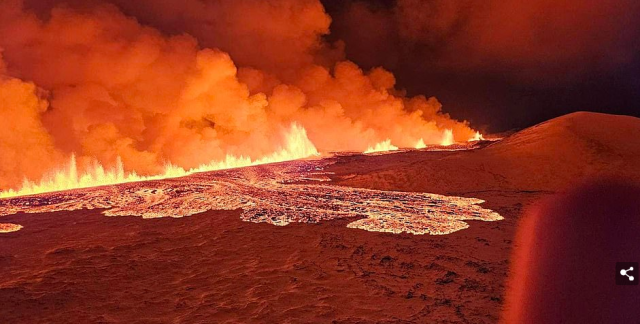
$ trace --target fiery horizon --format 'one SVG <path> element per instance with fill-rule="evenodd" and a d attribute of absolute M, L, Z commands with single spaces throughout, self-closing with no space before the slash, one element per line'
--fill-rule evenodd
<path fill-rule="evenodd" d="M 202 31 L 193 26 L 174 34 L 167 34 L 126 15 L 113 4 L 56 5 L 45 13 L 32 11 L 20 0 L 11 0 L 0 3 L 0 110 L 3 116 L 0 127 L 0 194 L 4 196 L 36 193 L 186 175 L 196 172 L 298 159 L 322 152 L 385 150 L 438 144 L 449 145 L 482 137 L 466 123 L 452 119 L 435 98 L 408 97 L 396 87 L 394 75 L 379 67 L 366 72 L 345 58 L 340 43 L 330 44 L 321 38 L 328 33 L 331 20 L 318 0 L 246 3 L 229 2 L 202 15 L 228 22 L 222 30 L 212 30 L 224 40 L 224 49 L 203 46 Z M 240 35 L 244 38 L 224 39 L 223 35 Z M 284 13 L 302 17 L 290 21 Z M 223 12 L 243 15 L 222 17 Z"/>
<path fill-rule="evenodd" d="M 305 129 L 296 123 L 293 123 L 285 135 L 286 145 L 279 150 L 255 160 L 249 157 L 228 155 L 222 161 L 212 161 L 194 168 L 188 169 L 170 164 L 165 165 L 162 173 L 149 176 L 138 175 L 135 171 L 125 172 L 121 157 L 117 157 L 116 166 L 110 169 L 105 169 L 100 162 L 94 160 L 92 164 L 85 167 L 83 172 L 79 172 L 78 164 L 75 155 L 72 154 L 67 164 L 56 170 L 50 171 L 37 181 L 31 181 L 25 178 L 22 184 L 18 190 L 11 189 L 0 191 L 0 199 L 26 196 L 70 190 L 138 182 L 184 177 L 195 173 L 233 169 L 298 160 L 313 157 L 319 157 L 325 153 L 318 152 L 314 145 L 308 138 Z M 400 150 L 388 139 L 366 150 L 361 154 L 384 153 Z M 442 141 L 438 146 L 445 147 L 454 144 L 448 142 L 451 133 L 445 130 Z M 415 149 L 423 149 L 427 147 L 421 139 Z M 480 140 L 474 137 L 469 142 Z M 472 149 L 471 145 L 465 149 Z"/>
<path fill-rule="evenodd" d="M 210 162 L 191 169 L 187 169 L 170 164 L 165 165 L 162 173 L 149 176 L 140 176 L 134 172 L 125 172 L 121 159 L 118 157 L 115 168 L 105 169 L 97 160 L 82 173 L 78 171 L 78 166 L 75 155 L 72 155 L 67 166 L 63 168 L 47 174 L 43 178 L 36 182 L 25 180 L 19 190 L 12 190 L 0 191 L 0 198 L 16 197 L 61 191 L 127 183 L 182 177 L 200 172 L 215 171 L 289 161 L 306 158 L 319 155 L 319 153 L 307 137 L 305 129 L 294 123 L 286 135 L 286 145 L 279 150 L 255 160 L 248 157 L 227 155 L 224 160 Z"/>

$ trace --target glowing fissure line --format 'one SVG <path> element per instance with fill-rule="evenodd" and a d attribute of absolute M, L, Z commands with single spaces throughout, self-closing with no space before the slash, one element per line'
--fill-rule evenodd
<path fill-rule="evenodd" d="M 366 154 L 376 154 L 388 152 L 398 151 L 400 148 L 392 144 L 391 139 L 387 139 L 367 148 L 363 153 Z M 439 144 L 441 146 L 451 146 L 457 144 L 454 138 L 453 129 L 445 129 L 442 134 L 442 138 Z M 470 137 L 467 142 L 476 142 L 480 141 L 485 140 L 483 136 L 480 132 L 476 131 L 473 136 Z M 418 149 L 423 149 L 427 148 L 427 145 L 422 137 L 416 143 L 413 148 Z"/>
<path fill-rule="evenodd" d="M 78 172 L 75 155 L 71 156 L 68 168 L 50 173 L 38 182 L 33 182 L 26 179 L 19 190 L 9 190 L 0 192 L 0 198 L 16 197 L 36 194 L 102 186 L 143 181 L 157 180 L 187 176 L 199 172 L 213 171 L 274 163 L 306 158 L 319 155 L 318 151 L 308 138 L 305 129 L 296 123 L 292 123 L 290 130 L 286 134 L 286 142 L 283 148 L 257 160 L 253 160 L 249 157 L 228 155 L 221 161 L 214 161 L 189 170 L 171 164 L 167 164 L 162 174 L 150 176 L 141 176 L 133 172 L 127 174 L 124 170 L 124 166 L 120 158 L 117 159 L 115 168 L 106 171 L 103 166 L 96 162 L 93 168 L 82 174 Z"/>
<path fill-rule="evenodd" d="M 285 135 L 286 142 L 283 148 L 257 160 L 242 156 L 227 155 L 223 161 L 213 161 L 188 170 L 170 163 L 165 165 L 164 172 L 158 175 L 146 176 L 139 175 L 135 172 L 126 173 L 121 159 L 118 157 L 114 168 L 106 170 L 101 164 L 95 162 L 93 167 L 83 173 L 79 174 L 75 155 L 72 155 L 67 168 L 57 170 L 46 175 L 40 181 L 36 182 L 25 179 L 19 190 L 0 191 L 0 198 L 6 198 L 24 196 L 44 193 L 87 188 L 126 183 L 157 180 L 182 177 L 196 173 L 246 167 L 301 159 L 320 155 L 313 143 L 308 139 L 306 131 L 303 127 L 294 122 L 289 130 Z M 392 145 L 390 138 L 366 149 L 365 154 L 378 154 L 389 152 L 399 151 L 399 147 Z M 448 129 L 443 132 L 443 146 L 450 146 L 454 144 L 452 131 Z M 480 133 L 476 132 L 475 136 L 471 138 L 470 142 L 484 139 Z M 427 147 L 421 138 L 415 148 L 419 149 Z M 459 149 L 469 149 L 469 147 L 463 147 Z"/>

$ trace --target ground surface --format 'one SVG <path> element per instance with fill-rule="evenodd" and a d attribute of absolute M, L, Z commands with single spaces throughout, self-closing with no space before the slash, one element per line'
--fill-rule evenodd
<path fill-rule="evenodd" d="M 516 225 L 527 209 L 538 200 L 587 177 L 611 175 L 635 179 L 639 176 L 640 144 L 628 139 L 640 134 L 640 121 L 635 118 L 593 114 L 573 114 L 520 132 L 503 141 L 475 151 L 447 152 L 412 152 L 375 156 L 343 156 L 331 169 L 335 185 L 391 190 L 426 192 L 484 199 L 482 207 L 494 210 L 506 218 L 500 222 L 468 221 L 471 227 L 443 236 L 380 233 L 348 228 L 349 219 L 327 221 L 316 224 L 292 224 L 282 227 L 240 221 L 241 210 L 211 211 L 184 218 L 143 219 L 138 217 L 105 217 L 100 210 L 11 215 L 0 218 L 3 223 L 14 223 L 24 226 L 20 231 L 0 234 L 0 319 L 7 323 L 101 322 L 106 323 L 266 323 L 332 322 L 341 323 L 459 323 L 494 323 L 500 318 Z"/>

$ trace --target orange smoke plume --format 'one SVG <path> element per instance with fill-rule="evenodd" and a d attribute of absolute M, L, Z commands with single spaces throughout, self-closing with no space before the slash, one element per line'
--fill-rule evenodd
<path fill-rule="evenodd" d="M 414 147 L 416 143 L 435 144 L 441 143 L 443 131 L 450 130 L 452 141 L 463 142 L 475 136 L 475 130 L 441 112 L 441 104 L 434 98 L 417 97 L 408 98 L 395 88 L 395 77 L 381 67 L 365 72 L 353 63 L 341 60 L 340 46 L 323 43 L 319 38 L 327 33 L 330 19 L 318 1 L 284 2 L 261 9 L 269 1 L 240 1 L 217 5 L 215 24 L 199 24 L 205 17 L 183 26 L 183 22 L 172 24 L 181 28 L 180 33 L 163 31 L 142 24 L 113 5 L 54 6 L 44 14 L 33 12 L 18 0 L 10 0 L 0 3 L 0 47 L 3 52 L 0 67 L 0 111 L 3 116 L 0 127 L 0 189 L 19 189 L 22 184 L 37 187 L 40 180 L 67 168 L 69 156 L 76 155 L 74 167 L 79 175 L 95 173 L 97 164 L 101 168 L 139 177 L 165 175 L 168 165 L 188 171 L 236 156 L 258 161 L 282 151 L 291 140 L 289 129 L 295 122 L 303 131 L 314 149 L 287 157 L 300 159 L 314 151 L 362 151 L 388 139 L 394 147 Z M 198 44 L 215 45 L 211 34 L 219 36 L 222 49 L 204 48 Z M 309 18 L 288 23 L 296 14 Z M 240 10 L 248 15 L 219 15 Z M 261 18 L 262 30 L 250 17 Z M 277 52 L 282 46 L 293 49 L 288 53 Z M 224 34 L 220 26 L 229 26 L 228 34 Z M 232 58 L 244 64 L 238 69 Z M 124 8 L 132 12 L 137 8 Z"/>

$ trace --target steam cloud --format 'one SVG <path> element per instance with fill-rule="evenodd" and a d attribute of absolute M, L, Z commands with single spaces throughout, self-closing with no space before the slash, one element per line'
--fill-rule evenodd
<path fill-rule="evenodd" d="M 108 167 L 121 158 L 126 170 L 146 174 L 159 174 L 167 162 L 188 169 L 231 154 L 257 158 L 278 149 L 283 142 L 282 131 L 294 121 L 305 127 L 311 140 L 320 151 L 361 150 L 389 138 L 395 146 L 412 147 L 421 139 L 428 143 L 440 143 L 444 129 L 452 129 L 456 140 L 465 141 L 476 133 L 465 123 L 454 120 L 441 111 L 441 106 L 435 98 L 416 97 L 408 98 L 394 88 L 396 78 L 382 67 L 364 71 L 344 58 L 342 43 L 328 44 L 321 37 L 328 33 L 331 20 L 318 1 L 116 1 L 112 4 L 70 1 L 63 5 L 50 1 L 30 6 L 19 0 L 8 0 L 0 2 L 0 113 L 0 189 L 15 188 L 25 179 L 36 180 L 63 163 L 74 152 L 80 165 L 86 166 L 96 160 Z"/>

